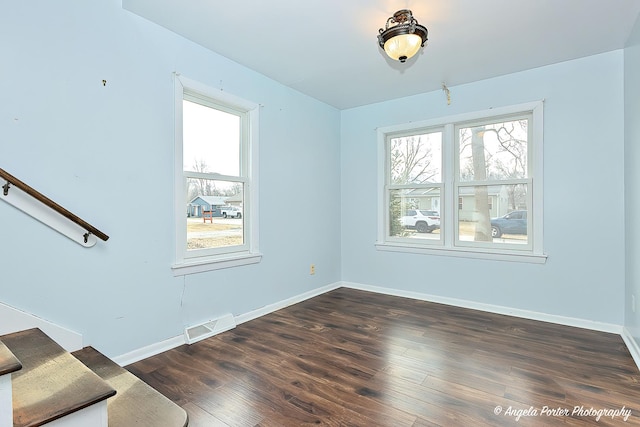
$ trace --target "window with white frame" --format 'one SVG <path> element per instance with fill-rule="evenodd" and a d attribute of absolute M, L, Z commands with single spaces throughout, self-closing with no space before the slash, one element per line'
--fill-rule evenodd
<path fill-rule="evenodd" d="M 439 212 L 443 185 L 442 174 L 442 129 L 437 128 L 421 130 L 404 134 L 389 135 L 386 142 L 387 164 L 388 231 L 389 237 L 393 239 L 422 239 L 441 241 Z"/>
<path fill-rule="evenodd" d="M 259 262 L 260 256 L 257 250 L 257 203 L 255 178 L 257 174 L 257 105 L 250 103 L 181 76 L 176 76 L 175 111 L 176 122 L 175 149 L 175 181 L 176 261 L 173 266 L 174 274 L 180 275 Z"/>
<path fill-rule="evenodd" d="M 411 252 L 421 252 L 482 258 L 544 262 L 545 258 L 542 247 L 542 102 L 528 104 L 385 128 L 378 130 L 380 162 L 379 168 L 380 196 L 378 242 L 378 249 Z"/>

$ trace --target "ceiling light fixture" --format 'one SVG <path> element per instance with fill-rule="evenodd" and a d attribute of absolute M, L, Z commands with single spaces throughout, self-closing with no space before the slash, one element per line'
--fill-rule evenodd
<path fill-rule="evenodd" d="M 403 63 L 408 59 L 414 56 L 424 45 L 427 40 L 428 31 L 427 28 L 419 24 L 412 14 L 411 10 L 403 9 L 396 12 L 392 17 L 388 18 L 384 29 L 380 27 L 378 36 L 377 36 L 380 47 L 384 49 L 388 56 Z"/>

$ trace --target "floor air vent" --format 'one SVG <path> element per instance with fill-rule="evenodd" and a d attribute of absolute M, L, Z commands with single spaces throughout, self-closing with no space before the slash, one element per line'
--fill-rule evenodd
<path fill-rule="evenodd" d="M 185 329 L 185 339 L 188 344 L 192 344 L 201 340 L 223 332 L 227 331 L 236 327 L 235 319 L 232 314 L 226 314 L 221 317 L 202 324 L 192 326 Z"/>

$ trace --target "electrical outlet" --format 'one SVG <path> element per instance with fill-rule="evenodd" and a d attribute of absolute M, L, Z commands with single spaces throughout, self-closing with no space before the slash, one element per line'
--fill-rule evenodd
<path fill-rule="evenodd" d="M 315 273 L 315 264 L 311 264 L 310 267 L 310 275 L 314 275 Z"/>

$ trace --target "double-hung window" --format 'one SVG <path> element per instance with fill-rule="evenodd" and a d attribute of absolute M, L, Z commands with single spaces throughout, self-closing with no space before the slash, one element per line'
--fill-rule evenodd
<path fill-rule="evenodd" d="M 379 129 L 378 134 L 380 163 L 379 168 L 380 195 L 378 237 L 378 249 L 387 250 L 544 263 L 542 239 L 542 102 L 528 104 Z"/>
<path fill-rule="evenodd" d="M 256 195 L 257 155 L 257 105 L 242 100 L 180 76 L 176 76 L 175 110 L 176 124 L 175 147 L 175 184 L 176 260 L 173 267 L 175 275 L 186 274 L 258 262 L 260 258 L 257 248 L 257 199 Z"/>
<path fill-rule="evenodd" d="M 387 190 L 386 195 L 388 199 L 388 235 L 391 240 L 404 241 L 414 241 L 425 243 L 442 242 L 442 235 L 439 231 L 441 203 L 443 192 L 442 155 L 443 129 L 439 128 L 415 130 L 411 132 L 389 135 L 386 142 L 387 162 Z"/>

